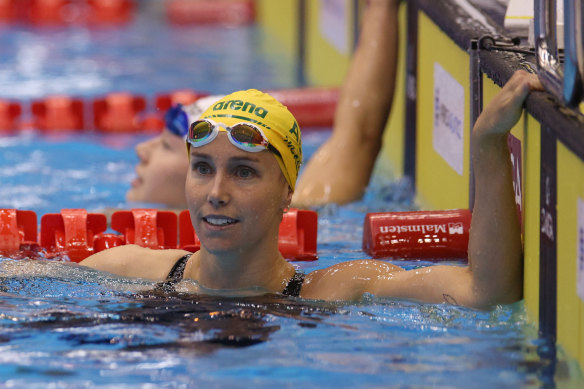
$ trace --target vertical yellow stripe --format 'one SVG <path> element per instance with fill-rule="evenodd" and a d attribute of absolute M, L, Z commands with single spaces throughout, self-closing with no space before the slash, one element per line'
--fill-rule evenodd
<path fill-rule="evenodd" d="M 572 358 L 579 358 L 580 365 L 584 367 L 584 361 L 581 357 L 584 346 L 584 321 L 582 321 L 582 313 L 584 309 L 584 304 L 577 294 L 576 284 L 577 278 L 578 244 L 579 235 L 578 230 L 578 199 L 584 199 L 584 162 L 559 142 L 557 149 L 558 156 L 557 175 L 558 190 L 557 205 L 557 255 L 558 259 L 557 270 L 558 276 L 557 307 L 558 311 L 557 318 L 557 340 Z"/>
<path fill-rule="evenodd" d="M 424 13 L 420 11 L 419 18 L 419 33 L 417 87 L 416 183 L 418 195 L 417 200 L 423 208 L 436 209 L 468 208 L 469 202 L 468 192 L 469 180 L 469 137 L 470 133 L 469 116 L 469 55 L 461 49 Z M 443 68 L 463 87 L 465 92 L 464 101 L 463 140 L 464 144 L 463 155 L 463 175 L 458 174 L 435 150 L 433 146 L 434 104 L 434 66 L 436 62 Z"/>

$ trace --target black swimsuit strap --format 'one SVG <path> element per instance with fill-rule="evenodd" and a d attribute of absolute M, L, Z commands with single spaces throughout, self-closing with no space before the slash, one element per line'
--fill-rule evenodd
<path fill-rule="evenodd" d="M 164 281 L 158 283 L 155 288 L 157 290 L 169 293 L 175 291 L 175 285 L 179 283 L 184 277 L 184 271 L 189 258 L 193 254 L 187 254 L 180 258 L 179 258 L 170 271 L 167 277 Z M 287 296 L 298 297 L 300 293 L 305 277 L 305 274 L 297 271 L 289 281 L 286 287 L 283 291 L 282 294 Z"/>
<path fill-rule="evenodd" d="M 289 281 L 287 285 L 282 294 L 287 296 L 298 297 L 300 293 L 305 277 L 305 274 L 297 271 L 294 275 Z"/>
<path fill-rule="evenodd" d="M 183 279 L 184 273 L 185 268 L 189 258 L 193 254 L 187 254 L 180 258 L 179 258 L 170 271 L 167 277 L 164 281 L 158 283 L 155 288 L 162 291 L 167 292 L 173 292 L 175 285 Z"/>

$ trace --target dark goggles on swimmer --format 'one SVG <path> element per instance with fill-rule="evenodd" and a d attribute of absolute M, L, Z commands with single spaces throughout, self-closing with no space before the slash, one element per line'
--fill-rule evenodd
<path fill-rule="evenodd" d="M 243 122 L 231 126 L 227 126 L 221 123 L 217 123 L 209 119 L 201 119 L 192 123 L 190 127 L 189 134 L 187 138 L 187 142 L 194 147 L 201 147 L 213 141 L 217 136 L 221 128 L 225 130 L 231 143 L 235 146 L 242 150 L 250 152 L 259 152 L 267 149 L 282 159 L 280 152 L 273 146 L 269 143 L 266 137 L 260 128 L 252 124 Z"/>
<path fill-rule="evenodd" d="M 172 133 L 183 138 L 188 134 L 189 130 L 188 115 L 183 109 L 181 104 L 176 104 L 167 110 L 164 116 L 165 127 Z"/>

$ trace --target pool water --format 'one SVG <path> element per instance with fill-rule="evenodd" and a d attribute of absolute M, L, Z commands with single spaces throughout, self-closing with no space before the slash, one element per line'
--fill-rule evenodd
<path fill-rule="evenodd" d="M 581 377 L 573 375 L 573 362 L 558 356 L 551 339 L 541 339 L 528 321 L 522 302 L 485 312 L 442 304 L 425 304 L 368 296 L 360 303 L 330 303 L 306 301 L 274 295 L 239 298 L 206 297 L 178 293 L 160 296 L 151 291 L 151 282 L 121 278 L 64 263 L 14 260 L 0 257 L 0 388 L 114 388 L 267 387 L 436 387 L 473 388 L 553 386 L 557 383 L 577 386 Z M 203 27 L 173 28 L 144 11 L 131 25 L 113 30 L 88 31 L 79 29 L 32 30 L 22 26 L 5 30 L 0 36 L 2 50 L 7 53 L 0 58 L 0 91 L 4 96 L 25 100 L 59 92 L 88 97 L 122 89 L 149 95 L 187 87 L 219 94 L 247 87 L 274 88 L 294 86 L 294 78 L 282 75 L 295 73 L 270 44 L 257 44 L 270 40 L 254 27 L 235 28 Z M 93 212 L 111 208 L 127 209 L 148 204 L 127 204 L 124 199 L 137 159 L 132 148 L 147 136 L 84 134 L 44 135 L 34 130 L 0 138 L 0 208 L 33 209 L 39 216 L 65 208 L 85 208 Z M 363 217 L 369 212 L 415 209 L 408 181 L 391 182 L 376 174 L 363 200 L 344 206 L 319 207 L 318 261 L 295 263 L 307 272 L 347 260 L 368 258 L 361 250 Z M 329 135 L 330 131 L 305 131 L 303 141 L 307 159 Z M 392 261 L 408 268 L 431 265 L 428 261 Z"/>

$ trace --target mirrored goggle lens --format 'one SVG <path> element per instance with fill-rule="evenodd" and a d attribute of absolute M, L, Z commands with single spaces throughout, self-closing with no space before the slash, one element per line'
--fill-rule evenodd
<path fill-rule="evenodd" d="M 198 122 L 194 122 L 191 126 L 189 134 L 189 140 L 193 142 L 200 142 L 210 136 L 212 132 L 212 128 L 211 124 L 205 121 L 200 121 Z"/>
<path fill-rule="evenodd" d="M 262 147 L 266 143 L 263 137 L 260 132 L 256 129 L 247 125 L 240 125 L 233 126 L 230 132 L 232 138 L 237 142 L 247 147 Z"/>

